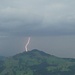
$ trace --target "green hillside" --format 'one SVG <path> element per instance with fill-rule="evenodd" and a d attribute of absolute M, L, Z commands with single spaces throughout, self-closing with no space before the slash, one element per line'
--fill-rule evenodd
<path fill-rule="evenodd" d="M 34 50 L 26 52 L 21 53 L 16 55 L 12 57 L 7 58 L 4 60 L 0 60 L 0 75 L 75 75 L 75 59 L 70 59 L 72 58 L 68 59 L 70 58 L 65 59 L 67 58 L 61 58 L 45 53 L 45 52 L 34 49 Z"/>

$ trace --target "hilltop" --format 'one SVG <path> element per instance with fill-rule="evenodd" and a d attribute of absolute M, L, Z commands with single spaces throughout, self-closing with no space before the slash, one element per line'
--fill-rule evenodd
<path fill-rule="evenodd" d="M 68 58 L 61 58 L 51 55 L 39 50 L 35 49 L 30 51 L 17 54 L 11 57 L 5 58 L 5 59 L 0 61 L 0 75 L 75 75 L 75 59 L 70 59 L 72 58 L 68 59 L 70 58 L 66 59 Z"/>

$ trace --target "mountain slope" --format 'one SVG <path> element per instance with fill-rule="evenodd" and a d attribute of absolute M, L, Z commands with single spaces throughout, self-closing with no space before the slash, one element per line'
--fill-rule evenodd
<path fill-rule="evenodd" d="M 0 65 L 2 69 L 0 71 L 0 75 L 75 75 L 75 70 L 74 72 L 75 68 L 75 64 L 74 60 L 73 62 L 68 59 L 65 59 L 54 56 L 46 53 L 45 52 L 34 49 L 34 50 L 26 52 L 21 53 L 16 55 L 12 57 L 7 58 L 3 61 L 2 65 L 1 63 Z"/>

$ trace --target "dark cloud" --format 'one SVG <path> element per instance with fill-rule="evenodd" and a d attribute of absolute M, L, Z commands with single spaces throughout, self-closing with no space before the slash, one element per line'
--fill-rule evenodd
<path fill-rule="evenodd" d="M 13 36 L 13 34 L 18 35 L 24 36 L 27 35 L 31 35 L 33 36 L 40 35 L 38 36 L 43 35 L 59 35 L 70 34 L 68 35 L 73 34 L 75 34 L 75 28 L 74 30 L 75 26 L 74 27 L 75 23 L 75 13 L 74 8 L 75 4 L 74 6 L 75 1 L 74 0 L 70 1 L 64 0 L 63 1 L 57 0 L 56 1 L 54 0 L 48 1 L 50 0 L 43 0 L 45 1 L 41 0 L 42 1 L 36 0 L 37 1 L 33 0 L 32 1 L 28 0 L 26 1 L 24 0 L 20 1 L 16 0 L 11 1 L 9 0 L 5 1 L 7 0 L 2 0 L 4 1 L 0 1 L 0 30 L 1 34 L 2 32 Z"/>

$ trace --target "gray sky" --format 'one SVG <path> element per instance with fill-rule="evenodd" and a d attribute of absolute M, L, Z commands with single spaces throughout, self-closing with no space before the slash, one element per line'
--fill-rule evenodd
<path fill-rule="evenodd" d="M 53 54 L 57 56 L 64 57 L 75 57 L 74 52 L 75 54 L 75 46 L 74 48 L 75 40 L 74 42 L 75 38 L 75 0 L 0 0 L 0 55 L 13 55 L 17 53 L 25 51 L 24 50 L 24 46 L 26 43 L 27 37 L 31 36 L 31 41 L 29 47 L 30 50 L 35 48 L 40 49 L 48 53 Z"/>

